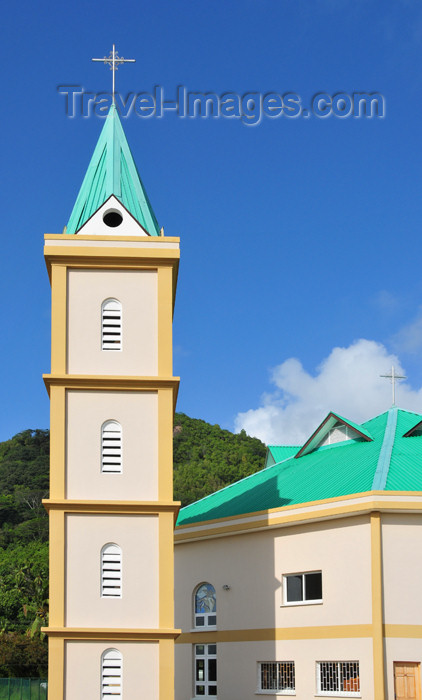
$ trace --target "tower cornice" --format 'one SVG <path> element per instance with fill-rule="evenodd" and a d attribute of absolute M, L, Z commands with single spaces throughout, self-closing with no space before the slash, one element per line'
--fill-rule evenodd
<path fill-rule="evenodd" d="M 100 389 L 122 391 L 147 391 L 163 389 L 173 389 L 173 394 L 174 408 L 175 408 L 180 380 L 180 377 L 147 376 L 149 377 L 133 376 L 90 375 L 51 374 L 44 374 L 43 379 L 49 395 L 53 386 L 63 387 L 69 389 L 76 389 L 87 390 Z"/>

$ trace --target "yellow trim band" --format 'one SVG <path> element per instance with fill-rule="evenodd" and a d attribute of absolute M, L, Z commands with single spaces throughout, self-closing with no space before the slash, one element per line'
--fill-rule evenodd
<path fill-rule="evenodd" d="M 372 624 L 361 624 L 359 625 L 344 625 L 301 627 L 271 628 L 236 630 L 225 630 L 209 632 L 201 631 L 181 634 L 177 640 L 176 644 L 237 642 L 299 640 L 326 639 L 363 638 L 372 638 Z"/>
<path fill-rule="evenodd" d="M 200 630 L 189 633 L 182 633 L 174 643 L 178 644 L 244 642 L 299 640 L 362 638 L 373 639 L 373 624 L 358 624 L 356 625 L 343 625 L 312 627 L 271 628 L 236 630 L 226 630 L 207 632 Z M 422 625 L 385 624 L 383 628 L 383 638 L 421 639 L 422 635 Z"/>

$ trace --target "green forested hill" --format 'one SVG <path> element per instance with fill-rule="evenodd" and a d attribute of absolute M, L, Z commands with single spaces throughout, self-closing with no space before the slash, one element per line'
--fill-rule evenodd
<path fill-rule="evenodd" d="M 27 430 L 0 444 L 0 676 L 17 675 L 44 676 L 46 672 L 46 643 L 40 639 L 39 628 L 45 624 L 48 613 L 48 518 L 41 501 L 48 496 L 49 466 L 49 432 L 45 430 Z M 186 505 L 264 467 L 265 447 L 258 439 L 247 436 L 245 432 L 234 434 L 215 425 L 177 413 L 174 422 L 174 498 Z"/>
<path fill-rule="evenodd" d="M 249 437 L 243 430 L 238 434 L 234 434 L 215 425 L 177 413 L 174 422 L 174 498 L 181 501 L 184 506 L 263 468 L 266 449 L 264 445 L 259 439 Z"/>

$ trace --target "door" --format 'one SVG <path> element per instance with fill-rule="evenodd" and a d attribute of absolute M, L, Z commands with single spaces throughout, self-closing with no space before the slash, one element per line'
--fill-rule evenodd
<path fill-rule="evenodd" d="M 420 691 L 420 664 L 415 662 L 394 662 L 395 692 L 395 700 L 421 700 Z"/>

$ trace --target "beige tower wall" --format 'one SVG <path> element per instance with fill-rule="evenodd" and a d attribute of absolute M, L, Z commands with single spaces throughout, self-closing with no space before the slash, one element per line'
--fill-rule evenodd
<path fill-rule="evenodd" d="M 68 333 L 67 371 L 71 374 L 88 374 L 105 375 L 152 376 L 157 375 L 158 340 L 157 297 L 157 272 L 153 270 L 130 271 L 108 270 L 91 270 L 69 269 L 68 274 Z M 101 303 L 109 298 L 117 299 L 122 305 L 122 351 L 101 351 Z"/>
<path fill-rule="evenodd" d="M 66 676 L 64 700 L 95 700 L 101 698 L 101 658 L 104 651 L 111 648 L 116 649 L 122 654 L 122 682 L 123 696 L 129 700 L 135 700 L 142 697 L 151 700 L 159 700 L 159 691 L 157 681 L 159 674 L 159 643 L 147 642 L 119 642 L 115 643 L 91 641 L 67 641 L 65 645 L 65 654 Z"/>
<path fill-rule="evenodd" d="M 66 497 L 70 499 L 142 500 L 158 500 L 158 401 L 157 392 L 79 391 L 68 391 L 66 411 L 67 420 L 66 461 Z M 123 447 L 122 452 L 122 474 L 101 473 L 101 425 L 108 420 L 117 420 L 122 426 Z"/>
<path fill-rule="evenodd" d="M 65 611 L 66 627 L 102 628 L 159 628 L 158 516 L 140 515 L 95 515 L 67 514 L 66 520 Z M 122 598 L 101 598 L 101 548 L 108 543 L 118 544 L 122 550 Z"/>

